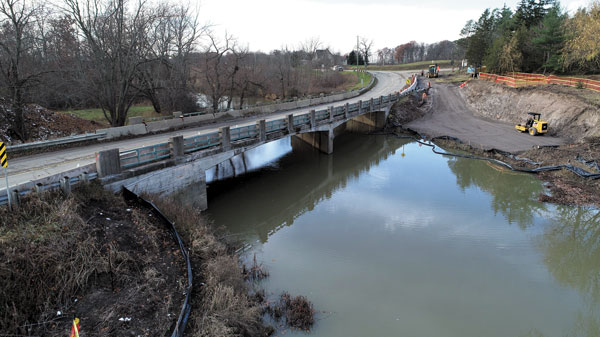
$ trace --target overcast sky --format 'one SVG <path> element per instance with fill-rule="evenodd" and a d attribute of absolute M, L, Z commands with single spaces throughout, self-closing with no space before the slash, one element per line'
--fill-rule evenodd
<path fill-rule="evenodd" d="M 392 47 L 412 40 L 429 43 L 444 40 L 455 40 L 467 20 L 478 18 L 485 8 L 503 7 L 504 1 L 498 0 L 461 0 L 457 1 L 439 0 L 418 1 L 396 0 L 373 0 L 369 1 L 351 0 L 189 0 L 199 2 L 201 19 L 214 25 L 214 30 L 222 34 L 225 30 L 251 49 L 267 52 L 287 45 L 291 48 L 298 46 L 300 42 L 314 36 L 319 38 L 334 51 L 338 51 L 344 54 L 350 51 L 356 44 L 356 36 L 360 35 L 374 40 L 374 50 L 387 46 Z M 570 11 L 589 4 L 591 0 L 562 0 L 561 5 Z M 507 0 L 505 4 L 514 9 L 519 0 Z"/>

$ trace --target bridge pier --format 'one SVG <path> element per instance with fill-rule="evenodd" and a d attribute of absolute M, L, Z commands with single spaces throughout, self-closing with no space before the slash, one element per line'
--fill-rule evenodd
<path fill-rule="evenodd" d="M 299 139 L 318 149 L 324 153 L 329 154 L 333 153 L 333 142 L 335 135 L 332 129 L 324 131 L 317 131 L 298 134 L 294 136 Z"/>

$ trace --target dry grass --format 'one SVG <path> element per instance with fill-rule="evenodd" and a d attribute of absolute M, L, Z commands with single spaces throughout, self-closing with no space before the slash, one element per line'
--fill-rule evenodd
<path fill-rule="evenodd" d="M 20 210 L 15 212 L 9 212 L 5 209 L 0 210 L 0 286 L 3 296 L 0 297 L 0 331 L 9 331 L 22 334 L 29 334 L 30 325 L 50 319 L 50 312 L 56 313 L 55 308 L 71 306 L 73 296 L 87 285 L 89 278 L 95 273 L 105 272 L 109 269 L 108 259 L 102 257 L 94 240 L 85 234 L 89 226 L 76 212 L 79 206 L 75 198 L 62 198 L 59 194 L 48 193 L 37 197 L 31 197 L 25 200 Z"/>
<path fill-rule="evenodd" d="M 191 336 L 202 337 L 257 336 L 268 336 L 273 332 L 273 328 L 264 324 L 262 319 L 263 309 L 262 304 L 254 297 L 249 295 L 250 290 L 238 258 L 227 244 L 217 239 L 214 229 L 204 220 L 198 211 L 192 210 L 167 198 L 151 198 L 166 216 L 172 220 L 190 252 L 194 271 L 194 291 L 192 295 L 192 314 L 189 328 L 185 331 L 191 331 Z"/>

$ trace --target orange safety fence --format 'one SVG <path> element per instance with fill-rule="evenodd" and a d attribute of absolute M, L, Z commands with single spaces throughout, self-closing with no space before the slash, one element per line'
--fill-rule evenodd
<path fill-rule="evenodd" d="M 501 76 L 493 74 L 484 73 L 480 73 L 479 78 L 485 80 L 504 84 L 515 88 L 518 87 L 532 86 L 544 84 L 554 84 L 565 85 L 573 87 L 579 87 L 595 91 L 600 92 L 600 81 L 592 80 L 583 78 L 569 77 L 561 77 L 552 75 L 548 76 L 541 74 L 513 73 L 508 73 L 509 76 Z"/>

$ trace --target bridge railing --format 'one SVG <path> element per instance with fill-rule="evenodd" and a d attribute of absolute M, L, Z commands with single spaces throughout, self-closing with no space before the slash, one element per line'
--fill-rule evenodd
<path fill-rule="evenodd" d="M 221 140 L 219 132 L 215 132 L 207 134 L 184 138 L 184 153 L 189 153 L 201 150 L 207 148 L 219 145 L 221 144 Z"/>
<path fill-rule="evenodd" d="M 287 120 L 284 118 L 276 120 L 266 122 L 266 133 L 270 133 L 279 131 L 287 129 Z"/>
<path fill-rule="evenodd" d="M 121 166 L 125 168 L 129 168 L 165 159 L 170 157 L 170 146 L 168 142 L 166 143 L 162 143 L 124 151 L 119 153 L 120 157 Z"/>
<path fill-rule="evenodd" d="M 236 128 L 230 130 L 231 134 L 231 141 L 236 141 L 251 138 L 255 138 L 258 134 L 258 129 L 256 125 L 251 125 L 247 126 L 244 126 Z"/>

